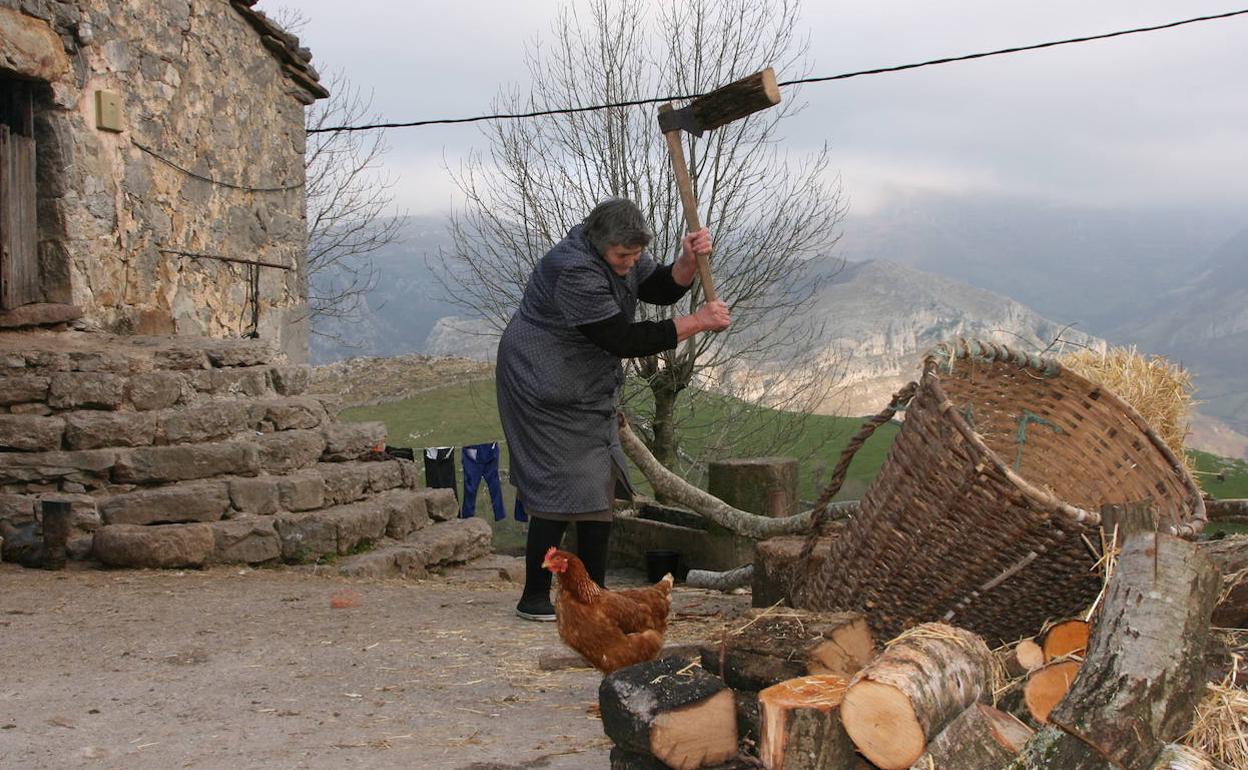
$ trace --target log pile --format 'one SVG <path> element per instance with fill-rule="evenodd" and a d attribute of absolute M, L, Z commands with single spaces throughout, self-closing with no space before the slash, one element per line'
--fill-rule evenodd
<path fill-rule="evenodd" d="M 696 664 L 675 658 L 619 671 L 604 681 L 601 693 L 604 728 L 616 743 L 611 766 L 620 770 L 765 767 L 774 770 L 1036 770 L 1172 770 L 1221 767 L 1201 752 L 1180 744 L 1206 691 L 1205 651 L 1210 642 L 1209 620 L 1216 602 L 1228 595 L 1216 565 L 1236 566 L 1248 553 L 1248 537 L 1236 545 L 1197 544 L 1153 531 L 1127 531 L 1115 567 L 1090 623 L 1080 618 L 1056 619 L 1034 637 L 994 651 L 970 631 L 938 622 L 917 625 L 878 650 L 863 614 L 815 613 L 776 607 L 754 611 L 742 624 L 702 647 Z"/>

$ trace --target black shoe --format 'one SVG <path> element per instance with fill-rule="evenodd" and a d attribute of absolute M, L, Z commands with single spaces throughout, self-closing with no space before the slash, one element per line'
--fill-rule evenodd
<path fill-rule="evenodd" d="M 522 597 L 516 608 L 516 615 L 527 620 L 543 622 L 552 622 L 556 620 L 555 608 L 547 597 Z"/>

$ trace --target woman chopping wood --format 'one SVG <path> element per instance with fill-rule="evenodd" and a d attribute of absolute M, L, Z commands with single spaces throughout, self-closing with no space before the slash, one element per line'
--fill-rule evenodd
<path fill-rule="evenodd" d="M 653 235 L 638 207 L 626 199 L 611 199 L 599 204 L 539 261 L 527 283 L 520 305 L 500 339 L 496 364 L 497 396 L 500 416 L 510 452 L 510 479 L 530 520 L 526 548 L 526 581 L 516 612 L 522 618 L 540 621 L 556 620 L 550 597 L 551 573 L 541 567 L 547 550 L 560 545 L 568 522 L 576 522 L 577 552 L 593 581 L 604 586 L 612 510 L 617 488 L 631 498 L 625 458 L 619 443 L 616 414 L 620 389 L 624 381 L 622 359 L 656 354 L 699 332 L 724 330 L 731 324 L 727 305 L 716 299 L 689 315 L 660 321 L 634 321 L 638 301 L 670 306 L 687 293 L 697 269 L 696 254 L 709 252 L 713 241 L 705 228 L 684 236 L 679 257 L 670 265 L 659 266 L 645 250 Z"/>

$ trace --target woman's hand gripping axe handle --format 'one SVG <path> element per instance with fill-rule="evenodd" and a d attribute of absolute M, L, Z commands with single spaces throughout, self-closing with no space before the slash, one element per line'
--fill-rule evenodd
<path fill-rule="evenodd" d="M 688 232 L 692 232 L 702 228 L 680 134 L 682 130 L 696 136 L 779 103 L 780 95 L 773 69 L 769 68 L 696 98 L 683 108 L 677 109 L 669 102 L 659 107 L 658 121 L 667 143 L 681 199 Z M 699 275 L 708 303 L 717 299 L 709 263 L 709 254 L 696 254 Z"/>

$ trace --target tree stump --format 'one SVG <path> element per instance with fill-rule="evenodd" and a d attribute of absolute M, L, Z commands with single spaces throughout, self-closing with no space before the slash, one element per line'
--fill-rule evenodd
<path fill-rule="evenodd" d="M 692 770 L 725 761 L 737 753 L 737 721 L 733 693 L 716 677 L 677 658 L 666 658 L 620 669 L 604 678 L 599 689 L 599 701 L 604 731 L 623 751 L 652 755 L 676 770 Z"/>
<path fill-rule="evenodd" d="M 804 564 L 800 559 L 806 540 L 805 536 L 787 535 L 770 538 L 759 542 L 755 545 L 754 570 L 751 583 L 752 593 L 751 602 L 754 607 L 769 607 L 779 603 L 793 605 L 792 592 L 798 573 L 815 574 L 822 569 L 822 564 L 828 557 L 834 535 L 819 538 L 808 560 Z"/>
<path fill-rule="evenodd" d="M 928 745 L 925 752 L 912 766 L 912 770 L 997 770 L 1016 756 L 1034 732 L 1015 717 L 982 703 L 975 703 L 966 709 L 945 727 Z"/>
<path fill-rule="evenodd" d="M 903 770 L 910 767 L 924 751 L 929 741 L 971 704 L 992 697 L 994 657 L 982 639 L 966 630 L 938 623 L 927 623 L 910 630 L 891 642 L 886 650 L 854 677 L 842 702 L 841 713 L 845 729 L 861 753 L 883 770 Z"/>
<path fill-rule="evenodd" d="M 762 457 L 732 459 L 713 461 L 708 464 L 708 493 L 740 510 L 777 518 L 790 516 L 798 511 L 798 462 L 795 458 L 781 457 Z"/>
<path fill-rule="evenodd" d="M 1118 768 L 1146 767 L 1164 744 L 1176 740 L 1188 730 L 1205 685 L 1204 666 L 1211 614 L 1221 583 L 1218 570 L 1192 543 L 1164 534 L 1149 532 L 1127 536 L 1099 613 L 1080 674 L 1067 696 L 1050 714 L 1050 721 L 1088 745 Z"/>
<path fill-rule="evenodd" d="M 758 694 L 761 728 L 759 758 L 768 770 L 823 770 L 827 768 L 850 768 L 856 755 L 853 745 L 842 726 L 838 708 L 848 685 L 847 678 L 831 675 L 818 675 L 789 680 L 764 689 Z"/>
<path fill-rule="evenodd" d="M 874 641 L 864 617 L 857 613 L 820 613 L 786 609 L 764 611 L 738 633 L 727 635 L 717 643 L 702 647 L 702 667 L 721 677 L 732 689 L 757 691 L 786 680 L 814 674 L 835 674 L 848 679 L 864 667 L 874 656 Z"/>

